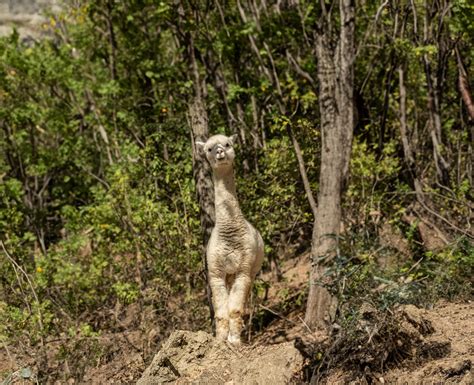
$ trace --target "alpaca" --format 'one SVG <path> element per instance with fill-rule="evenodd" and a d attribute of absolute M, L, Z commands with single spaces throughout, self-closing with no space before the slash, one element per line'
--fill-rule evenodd
<path fill-rule="evenodd" d="M 215 194 L 215 225 L 211 233 L 207 248 L 208 277 L 212 293 L 216 324 L 216 337 L 236 345 L 241 343 L 241 333 L 243 326 L 243 313 L 253 281 L 261 267 L 263 259 L 263 240 L 260 234 L 244 217 L 240 209 L 236 192 L 233 166 L 235 157 L 234 146 L 237 135 L 229 137 L 222 135 L 214 135 L 205 142 L 196 142 L 197 148 L 205 153 L 206 157 L 212 168 Z"/>

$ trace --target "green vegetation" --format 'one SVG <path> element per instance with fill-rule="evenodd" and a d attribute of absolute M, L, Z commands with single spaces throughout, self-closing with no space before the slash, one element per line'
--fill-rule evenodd
<path fill-rule="evenodd" d="M 268 270 L 290 249 L 294 254 L 310 248 L 313 221 L 288 126 L 300 144 L 311 189 L 318 192 L 320 138 L 314 37 L 320 8 L 310 1 L 262 2 L 257 11 L 252 2 L 122 1 L 71 1 L 59 15 L 52 15 L 44 29 L 48 37 L 34 42 L 24 41 L 15 33 L 0 40 L 0 346 L 26 340 L 35 348 L 60 335 L 88 337 L 120 329 L 110 316 L 115 309 L 135 305 L 152 315 L 161 337 L 174 327 L 211 328 L 205 301 L 199 207 L 195 196 L 189 108 L 193 95 L 193 80 L 186 59 L 188 37 L 193 36 L 194 51 L 205 86 L 210 132 L 239 133 L 238 186 L 242 209 L 265 237 Z M 468 1 L 451 0 L 448 13 L 438 4 L 426 9 L 421 1 L 395 1 L 382 8 L 380 2 L 366 1 L 356 7 L 357 54 L 355 80 L 358 123 L 355 132 L 350 177 L 345 196 L 344 240 L 334 272 L 342 277 L 333 290 L 345 304 L 370 292 L 382 308 L 398 303 L 424 304 L 440 297 L 471 296 L 474 256 L 472 221 L 473 198 L 473 119 L 468 110 L 458 78 L 474 72 L 472 7 Z M 401 135 L 400 68 L 404 71 L 407 134 L 414 160 L 408 162 Z M 436 149 L 432 140 L 437 116 L 441 125 Z M 423 22 L 429 31 L 423 36 Z"/>

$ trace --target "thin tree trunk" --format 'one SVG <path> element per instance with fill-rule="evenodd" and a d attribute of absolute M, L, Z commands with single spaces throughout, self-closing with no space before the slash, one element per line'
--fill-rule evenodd
<path fill-rule="evenodd" d="M 443 149 L 443 144 L 441 134 L 442 128 L 440 112 L 439 111 L 439 101 L 431 76 L 431 68 L 428 57 L 425 53 L 424 57 L 426 77 L 427 78 L 428 96 L 429 124 L 433 150 L 433 155 L 438 177 L 445 184 L 449 184 L 449 165 L 442 153 Z"/>
<path fill-rule="evenodd" d="M 400 134 L 404 155 L 404 159 L 412 182 L 414 187 L 416 185 L 415 180 L 417 177 L 415 167 L 415 161 L 413 152 L 410 143 L 408 129 L 406 104 L 407 98 L 407 93 L 405 83 L 405 71 L 406 63 L 400 63 L 397 70 L 399 79 L 399 112 Z M 407 17 L 402 17 L 402 21 L 400 31 L 400 38 L 404 39 Z M 414 6 L 412 3 L 412 10 L 416 18 L 416 11 Z M 399 31 L 395 31 L 394 35 L 396 38 L 395 34 Z M 414 27 L 415 31 L 416 27 Z"/>
<path fill-rule="evenodd" d="M 338 253 L 340 228 L 342 216 L 341 201 L 345 178 L 348 174 L 352 139 L 354 126 L 353 79 L 354 39 L 354 19 L 355 9 L 353 0 L 339 0 L 341 25 L 337 48 L 333 49 L 334 37 L 329 35 L 331 20 L 326 18 L 323 22 L 317 38 L 316 51 L 318 61 L 319 97 L 320 104 L 322 141 L 321 152 L 320 188 L 318 196 L 318 212 L 313 229 L 312 248 L 312 267 L 310 279 L 310 286 L 305 321 L 312 328 L 325 328 L 333 321 L 338 301 L 327 289 L 334 281 L 328 270 Z"/>
<path fill-rule="evenodd" d="M 209 136 L 208 117 L 205 100 L 206 91 L 205 86 L 201 81 L 199 70 L 195 55 L 194 39 L 190 35 L 188 41 L 186 42 L 187 58 L 194 87 L 194 96 L 193 100 L 189 106 L 189 115 L 192 134 L 193 162 L 193 172 L 200 211 L 200 219 L 203 238 L 203 244 L 202 257 L 206 286 L 206 292 L 210 313 L 210 317 L 214 329 L 214 311 L 212 303 L 212 294 L 209 283 L 208 274 L 206 250 L 208 241 L 215 222 L 214 195 L 214 191 L 212 179 L 212 171 L 209 164 L 202 153 L 196 149 L 195 142 L 200 141 L 205 142 Z"/>
<path fill-rule="evenodd" d="M 437 174 L 442 183 L 449 184 L 449 164 L 443 155 L 442 128 L 438 93 L 434 81 L 429 56 L 426 52 L 423 56 L 428 92 L 428 101 L 429 121 L 430 133 L 433 149 L 433 155 Z M 429 30 L 430 23 L 431 23 L 428 6 L 428 2 L 425 0 L 424 4 L 425 8 L 424 31 L 424 44 L 428 44 L 431 34 Z"/>
<path fill-rule="evenodd" d="M 340 128 L 342 137 L 343 167 L 342 180 L 344 184 L 348 179 L 353 136 L 355 124 L 355 117 L 354 113 L 355 109 L 354 100 L 354 73 L 353 69 L 355 57 L 355 4 L 354 0 L 344 0 L 340 2 L 341 24 L 340 42 L 338 55 L 336 59 L 336 64 L 340 71 L 338 86 L 338 109 L 340 120 Z"/>
<path fill-rule="evenodd" d="M 272 53 L 267 43 L 263 43 L 271 65 L 271 71 L 266 67 L 260 52 L 261 52 L 256 43 L 253 35 L 249 34 L 248 36 L 253 50 L 261 65 L 262 71 L 277 90 L 279 96 L 276 100 L 281 115 L 286 115 L 286 108 L 283 99 L 283 94 L 280 83 L 279 78 Z M 314 215 L 316 215 L 317 204 L 316 203 L 312 193 L 306 171 L 306 168 L 299 143 L 290 126 L 287 126 L 287 131 L 293 145 L 297 159 L 300 174 L 308 201 Z M 245 23 L 248 20 L 240 1 L 237 2 L 242 21 Z M 259 24 L 258 15 L 254 15 L 254 20 L 257 25 Z"/>
<path fill-rule="evenodd" d="M 203 245 L 202 256 L 206 285 L 206 293 L 210 310 L 210 317 L 212 322 L 214 318 L 214 310 L 212 304 L 212 296 L 209 284 L 206 251 L 208 241 L 215 222 L 214 197 L 214 191 L 210 166 L 202 153 L 196 150 L 195 141 L 206 141 L 208 137 L 208 118 L 205 106 L 201 98 L 196 96 L 189 109 L 189 114 L 192 132 L 193 158 L 193 172 L 200 211 L 200 220 L 203 239 L 202 237 Z"/>
<path fill-rule="evenodd" d="M 413 169 L 415 162 L 413 154 L 408 137 L 407 117 L 406 106 L 406 99 L 405 74 L 404 70 L 403 65 L 400 65 L 398 69 L 399 79 L 399 92 L 400 96 L 399 107 L 400 118 L 399 116 L 400 124 L 400 134 L 403 147 L 405 161 L 411 173 L 413 174 Z M 411 176 L 414 177 L 414 175 Z"/>
<path fill-rule="evenodd" d="M 214 202 L 214 192 L 212 180 L 212 174 L 211 169 L 204 155 L 197 151 L 194 145 L 195 141 L 206 141 L 209 135 L 208 130 L 208 116 L 203 101 L 199 98 L 195 97 L 194 101 L 191 105 L 189 111 L 190 120 L 193 136 L 193 169 L 200 210 L 200 217 L 203 234 L 203 244 L 206 248 L 215 221 Z"/>
<path fill-rule="evenodd" d="M 456 47 L 455 52 L 456 50 L 456 55 L 457 59 L 459 76 L 459 89 L 464 103 L 468 112 L 469 118 L 472 121 L 474 121 L 474 102 L 471 91 L 469 83 L 468 75 L 463 62 L 458 48 Z"/>
<path fill-rule="evenodd" d="M 252 92 L 251 97 L 252 114 L 253 122 L 251 129 L 251 135 L 253 140 L 254 158 L 254 167 L 257 174 L 259 173 L 258 162 L 258 150 L 263 146 L 260 142 L 259 129 L 259 110 L 257 109 L 257 105 L 255 96 Z"/>
<path fill-rule="evenodd" d="M 287 125 L 287 131 L 290 138 L 291 138 L 297 159 L 301 178 L 302 178 L 303 184 L 308 201 L 313 214 L 313 218 L 316 218 L 317 212 L 317 205 L 314 198 L 306 171 L 306 169 L 301 149 L 299 144 L 296 138 L 290 125 Z"/>
<path fill-rule="evenodd" d="M 377 151 L 379 156 L 382 156 L 386 140 L 386 127 L 388 115 L 390 109 L 389 105 L 392 85 L 392 80 L 394 72 L 395 66 L 395 58 L 391 54 L 390 64 L 390 68 L 387 73 L 384 85 L 384 97 L 382 115 L 380 121 L 380 125 L 378 145 Z"/>

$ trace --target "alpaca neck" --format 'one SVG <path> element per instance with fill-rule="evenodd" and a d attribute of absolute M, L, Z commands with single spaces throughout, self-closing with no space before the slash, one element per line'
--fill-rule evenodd
<path fill-rule="evenodd" d="M 235 183 L 234 172 L 232 168 L 228 170 L 214 173 L 215 204 L 216 218 L 216 224 L 224 220 L 227 222 L 230 219 L 236 219 L 242 217 L 237 197 Z"/>

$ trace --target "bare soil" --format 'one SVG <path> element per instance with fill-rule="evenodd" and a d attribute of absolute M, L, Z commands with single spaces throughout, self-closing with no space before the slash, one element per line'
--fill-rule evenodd
<path fill-rule="evenodd" d="M 420 309 L 410 305 L 404 305 L 395 310 L 390 322 L 384 325 L 380 319 L 364 321 L 362 326 L 367 334 L 358 340 L 359 346 L 351 346 L 350 359 L 340 360 L 326 369 L 318 378 L 319 383 L 332 384 L 367 384 L 474 384 L 474 307 L 472 302 L 464 303 L 454 303 L 440 302 L 432 310 Z M 332 352 L 336 357 L 345 351 L 339 347 Z"/>
<path fill-rule="evenodd" d="M 301 374 L 304 362 L 304 358 L 291 342 L 265 346 L 244 346 L 236 348 L 226 342 L 218 341 L 209 334 L 202 331 L 198 332 L 176 331 L 169 338 L 136 385 L 147 385 L 168 383 L 185 384 L 191 383 L 214 384 L 285 384 L 301 380 Z"/>
<path fill-rule="evenodd" d="M 456 304 L 444 302 L 440 302 L 433 310 L 423 310 L 417 309 L 420 318 L 432 324 L 433 332 L 422 338 L 421 344 L 425 349 L 421 358 L 421 362 L 408 363 L 407 367 L 393 368 L 384 375 L 385 382 L 398 382 L 411 384 L 428 383 L 474 384 L 474 306 L 473 302 Z"/>

